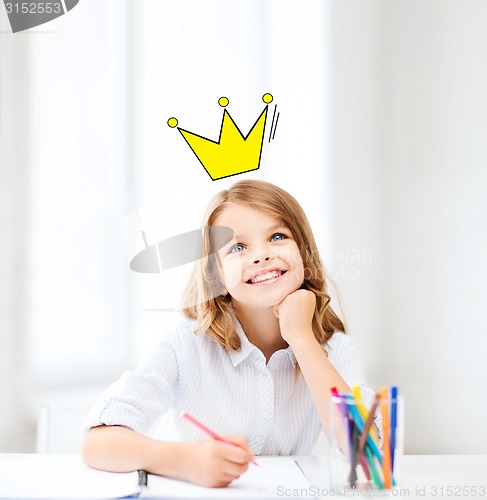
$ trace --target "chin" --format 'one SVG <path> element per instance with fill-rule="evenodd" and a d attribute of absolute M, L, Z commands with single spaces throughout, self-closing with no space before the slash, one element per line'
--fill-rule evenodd
<path fill-rule="evenodd" d="M 254 297 L 250 298 L 240 298 L 234 297 L 240 304 L 254 308 L 259 309 L 264 309 L 271 308 L 278 304 L 288 296 L 288 295 L 293 292 L 297 290 L 293 288 L 293 289 L 282 291 L 284 290 L 277 291 L 267 294 L 261 296 L 257 298 Z"/>

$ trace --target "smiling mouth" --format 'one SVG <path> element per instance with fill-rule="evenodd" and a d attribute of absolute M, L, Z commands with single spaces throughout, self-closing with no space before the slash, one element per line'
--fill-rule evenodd
<path fill-rule="evenodd" d="M 247 284 L 253 284 L 264 283 L 271 280 L 276 280 L 274 279 L 279 278 L 288 272 L 285 270 L 274 270 L 264 274 L 262 274 L 255 277 L 246 281 Z"/>

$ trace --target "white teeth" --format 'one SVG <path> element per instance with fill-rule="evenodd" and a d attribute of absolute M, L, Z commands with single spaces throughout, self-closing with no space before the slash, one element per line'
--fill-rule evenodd
<path fill-rule="evenodd" d="M 252 279 L 252 283 L 256 283 L 275 278 L 280 276 L 280 272 L 276 270 L 277 271 L 272 271 L 262 275 L 260 275 Z"/>

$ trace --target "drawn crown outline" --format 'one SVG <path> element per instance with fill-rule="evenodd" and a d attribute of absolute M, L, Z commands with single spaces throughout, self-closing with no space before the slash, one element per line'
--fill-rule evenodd
<path fill-rule="evenodd" d="M 245 137 L 227 110 L 223 109 L 223 114 L 218 142 L 195 133 L 176 126 L 179 124 L 175 118 L 170 118 L 167 123 L 172 128 L 176 127 L 211 178 L 215 180 L 259 169 L 268 108 L 273 99 L 271 94 L 264 94 L 262 100 L 267 104 Z M 221 97 L 218 102 L 224 108 L 228 105 L 229 100 L 225 97 Z"/>

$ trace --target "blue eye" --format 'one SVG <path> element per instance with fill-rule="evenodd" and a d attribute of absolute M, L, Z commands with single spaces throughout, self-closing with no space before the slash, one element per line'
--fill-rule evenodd
<path fill-rule="evenodd" d="M 275 233 L 271 238 L 272 241 L 278 241 L 283 240 L 287 238 L 287 236 L 281 233 Z"/>
<path fill-rule="evenodd" d="M 241 244 L 236 244 L 230 249 L 229 253 L 234 253 L 241 252 L 245 247 Z"/>

